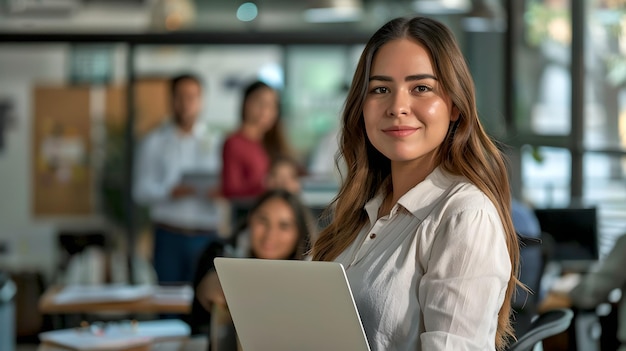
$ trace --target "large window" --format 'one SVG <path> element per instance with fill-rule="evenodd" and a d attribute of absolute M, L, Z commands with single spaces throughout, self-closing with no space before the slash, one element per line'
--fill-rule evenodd
<path fill-rule="evenodd" d="M 526 0 L 523 4 L 522 25 L 514 47 L 515 62 L 513 82 L 515 92 L 513 96 L 514 120 L 512 132 L 520 149 L 521 187 L 520 195 L 537 207 L 595 206 L 599 209 L 600 254 L 605 256 L 617 236 L 626 233 L 626 96 L 626 7 L 624 1 L 592 0 Z"/>
<path fill-rule="evenodd" d="M 524 36 L 520 42 L 520 64 L 517 78 L 521 86 L 518 97 L 518 106 L 519 110 L 517 122 L 519 128 L 523 131 L 541 135 L 568 135 L 571 130 L 570 112 L 571 100 L 571 79 L 570 75 L 571 39 L 571 19 L 568 1 L 551 1 L 533 0 L 527 2 L 525 17 Z"/>
<path fill-rule="evenodd" d="M 571 156 L 569 150 L 563 148 L 545 147 L 533 147 L 529 145 L 522 146 L 522 177 L 526 185 L 524 188 L 523 198 L 539 207 L 567 207 L 570 202 L 570 191 L 569 193 L 570 182 Z"/>

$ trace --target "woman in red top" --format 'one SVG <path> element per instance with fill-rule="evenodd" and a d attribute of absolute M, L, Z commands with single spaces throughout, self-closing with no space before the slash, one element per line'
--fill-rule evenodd
<path fill-rule="evenodd" d="M 257 80 L 244 90 L 241 125 L 239 129 L 225 140 L 222 153 L 222 194 L 229 199 L 244 199 L 253 198 L 261 194 L 265 189 L 265 179 L 268 172 L 271 159 L 289 153 L 279 117 L 279 97 L 277 92 L 268 85 Z"/>

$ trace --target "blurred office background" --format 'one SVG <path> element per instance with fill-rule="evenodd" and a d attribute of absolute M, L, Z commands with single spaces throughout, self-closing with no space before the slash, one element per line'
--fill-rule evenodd
<path fill-rule="evenodd" d="M 314 154 L 319 143 L 337 130 L 342 103 L 363 45 L 375 29 L 393 17 L 417 14 L 433 17 L 448 23 L 458 37 L 476 82 L 479 113 L 489 133 L 507 146 L 514 196 L 538 208 L 597 207 L 599 257 L 606 255 L 617 237 L 626 231 L 626 0 L 256 0 L 251 2 L 228 0 L 0 0 L 0 269 L 10 275 L 17 284 L 15 333 L 21 337 L 35 334 L 47 324 L 36 308 L 37 295 L 55 281 L 68 256 L 93 239 L 114 232 L 127 237 L 134 252 L 149 255 L 150 238 L 144 209 L 130 205 L 132 153 L 140 137 L 170 116 L 167 78 L 182 72 L 193 72 L 205 80 L 204 107 L 201 118 L 207 141 L 219 161 L 221 140 L 238 125 L 241 85 L 259 78 L 281 90 L 283 120 L 300 162 L 313 174 Z M 326 166 L 333 167 L 334 161 L 328 156 Z"/>

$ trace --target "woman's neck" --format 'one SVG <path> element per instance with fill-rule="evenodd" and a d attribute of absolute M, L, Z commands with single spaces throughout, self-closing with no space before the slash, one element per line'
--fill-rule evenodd
<path fill-rule="evenodd" d="M 391 198 L 390 202 L 392 206 L 405 194 L 411 189 L 424 180 L 436 167 L 434 160 L 430 159 L 425 160 L 420 160 L 417 162 L 391 162 Z"/>
<path fill-rule="evenodd" d="M 241 127 L 239 132 L 247 138 L 254 141 L 261 141 L 263 137 L 263 133 L 255 126 L 250 124 L 244 123 Z"/>
<path fill-rule="evenodd" d="M 195 123 L 195 120 L 191 121 L 190 119 L 186 119 L 178 115 L 174 115 L 173 120 L 177 130 L 179 133 L 184 135 L 191 134 L 193 131 Z"/>

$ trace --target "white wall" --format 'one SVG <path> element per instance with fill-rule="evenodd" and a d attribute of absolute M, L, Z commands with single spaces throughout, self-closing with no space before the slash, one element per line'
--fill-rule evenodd
<path fill-rule="evenodd" d="M 36 221 L 31 214 L 31 153 L 32 88 L 36 84 L 63 84 L 67 70 L 66 60 L 69 48 L 65 45 L 16 45 L 0 45 L 0 99 L 9 99 L 13 105 L 13 122 L 5 132 L 5 147 L 0 152 L 0 240 L 8 243 L 10 251 L 9 255 L 0 256 L 2 265 L 17 265 L 21 267 L 40 266 L 49 267 L 54 250 L 48 249 L 53 243 L 54 225 L 41 221 Z"/>
<path fill-rule="evenodd" d="M 31 133 L 31 117 L 32 113 L 31 96 L 33 85 L 40 83 L 62 83 L 66 75 L 66 65 L 67 47 L 61 45 L 47 46 L 17 45 L 1 45 L 0 50 L 0 98 L 7 98 L 13 102 L 13 108 L 14 124 L 5 132 L 6 142 L 4 150 L 0 151 L 0 224 L 5 225 L 25 225 L 31 223 L 30 209 L 31 205 L 30 201 Z"/>

